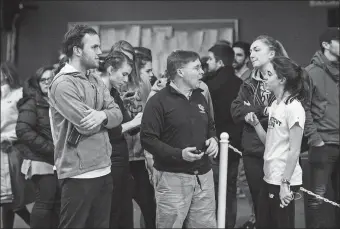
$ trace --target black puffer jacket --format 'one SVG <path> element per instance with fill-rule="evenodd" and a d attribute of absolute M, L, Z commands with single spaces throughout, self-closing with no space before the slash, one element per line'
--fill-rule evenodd
<path fill-rule="evenodd" d="M 18 138 L 18 142 L 16 144 L 17 147 L 23 155 L 24 158 L 36 161 L 42 161 L 54 165 L 54 148 L 49 117 L 49 106 L 48 102 L 44 99 L 42 93 L 29 86 L 28 84 L 25 84 L 23 90 L 23 97 L 17 104 L 19 115 L 17 122 L 16 129 L 16 133 Z"/>

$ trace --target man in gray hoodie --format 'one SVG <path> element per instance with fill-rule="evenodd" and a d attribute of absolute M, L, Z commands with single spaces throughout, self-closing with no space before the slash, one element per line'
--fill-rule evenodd
<path fill-rule="evenodd" d="M 68 61 L 64 66 L 59 67 L 60 71 L 55 77 L 50 85 L 48 93 L 51 107 L 51 124 L 53 132 L 55 148 L 54 160 L 61 187 L 61 204 L 59 228 L 108 228 L 109 224 L 111 205 L 111 198 L 113 187 L 111 174 L 111 163 L 110 156 L 112 151 L 107 130 L 117 126 L 122 122 L 122 113 L 99 76 L 92 74 L 87 70 L 99 67 L 100 39 L 95 30 L 85 25 L 77 25 L 66 32 L 63 45 Z"/>
<path fill-rule="evenodd" d="M 306 103 L 310 111 L 311 117 L 306 116 L 305 134 L 308 138 L 309 147 L 310 181 L 311 191 L 319 195 L 324 197 L 327 191 L 328 185 L 328 181 L 332 180 L 335 195 L 337 196 L 334 200 L 339 201 L 339 194 L 340 190 L 336 190 L 338 185 L 336 181 L 339 174 L 339 80 L 339 28 L 328 28 L 319 38 L 321 50 L 316 52 L 312 59 L 311 63 L 306 69 L 309 75 L 309 98 Z M 327 211 L 325 211 L 323 206 L 324 202 L 312 196 L 308 196 L 308 213 L 307 228 L 331 228 L 335 227 L 334 216 Z M 339 212 L 335 213 L 337 210 L 334 206 L 331 211 L 339 217 Z"/>

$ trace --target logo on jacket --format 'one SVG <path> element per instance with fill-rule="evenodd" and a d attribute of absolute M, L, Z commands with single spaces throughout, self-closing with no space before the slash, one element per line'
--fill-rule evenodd
<path fill-rule="evenodd" d="M 198 104 L 198 108 L 200 109 L 200 113 L 204 113 L 205 115 L 205 110 L 204 106 L 203 106 L 200 104 Z"/>

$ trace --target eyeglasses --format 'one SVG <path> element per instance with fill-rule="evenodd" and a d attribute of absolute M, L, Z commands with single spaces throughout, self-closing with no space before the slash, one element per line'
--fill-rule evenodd
<path fill-rule="evenodd" d="M 43 78 L 39 80 L 39 82 L 45 84 L 49 84 L 52 80 L 54 78 L 51 77 L 49 78 Z"/>

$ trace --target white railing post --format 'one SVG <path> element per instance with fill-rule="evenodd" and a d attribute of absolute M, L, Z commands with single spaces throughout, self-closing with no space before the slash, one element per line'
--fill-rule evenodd
<path fill-rule="evenodd" d="M 217 223 L 217 227 L 220 228 L 225 228 L 226 209 L 227 187 L 227 179 L 228 159 L 228 155 L 229 135 L 225 132 L 223 132 L 220 136 L 221 140 L 220 141 L 220 152 L 219 175 L 218 196 L 218 206 Z"/>

